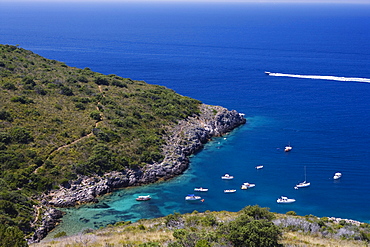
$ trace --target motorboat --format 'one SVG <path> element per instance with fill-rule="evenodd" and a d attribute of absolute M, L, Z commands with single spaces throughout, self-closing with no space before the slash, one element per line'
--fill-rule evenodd
<path fill-rule="evenodd" d="M 289 145 L 285 147 L 284 151 L 286 152 L 290 152 L 292 149 L 293 148 Z"/>
<path fill-rule="evenodd" d="M 277 203 L 282 204 L 283 204 L 293 203 L 297 200 L 289 198 L 285 196 L 281 196 L 281 197 L 277 199 Z"/>
<path fill-rule="evenodd" d="M 294 187 L 295 189 L 304 188 L 310 186 L 310 182 L 307 182 L 306 179 L 306 166 L 305 168 L 305 179 L 304 181 L 299 183 Z"/>
<path fill-rule="evenodd" d="M 207 192 L 208 190 L 208 188 L 198 187 L 193 189 L 195 190 L 193 191 L 202 192 Z"/>
<path fill-rule="evenodd" d="M 335 176 L 332 178 L 336 180 L 341 178 L 342 176 L 343 175 L 339 172 L 337 172 L 333 175 Z"/>
<path fill-rule="evenodd" d="M 230 180 L 234 178 L 234 177 L 228 174 L 226 174 L 220 178 L 222 178 L 222 179 L 226 180 Z"/>
<path fill-rule="evenodd" d="M 270 75 L 271 72 L 266 71 L 264 72 L 266 75 Z"/>
<path fill-rule="evenodd" d="M 254 168 L 258 169 L 256 170 L 263 169 L 264 166 L 262 165 L 257 166 Z"/>
<path fill-rule="evenodd" d="M 252 184 L 247 182 L 245 183 L 241 186 L 241 189 L 247 189 L 255 187 L 255 184 Z"/>
<path fill-rule="evenodd" d="M 185 198 L 186 201 L 192 201 L 201 200 L 201 197 L 199 196 L 197 196 L 193 194 L 188 194 Z"/>
<path fill-rule="evenodd" d="M 151 199 L 151 196 L 149 195 L 145 195 L 147 196 L 138 196 L 136 199 L 136 201 L 147 201 Z"/>
<path fill-rule="evenodd" d="M 236 192 L 236 189 L 228 189 L 224 190 L 224 193 L 232 193 Z"/>

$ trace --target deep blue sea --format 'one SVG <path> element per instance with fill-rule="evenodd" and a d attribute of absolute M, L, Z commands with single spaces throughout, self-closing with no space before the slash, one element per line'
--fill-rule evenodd
<path fill-rule="evenodd" d="M 123 189 L 102 198 L 100 203 L 67 210 L 63 222 L 53 234 L 62 231 L 72 234 L 87 228 L 97 228 L 118 221 L 157 217 L 173 213 L 212 210 L 240 211 L 244 206 L 257 204 L 279 213 L 294 211 L 301 215 L 330 216 L 353 219 L 370 223 L 370 84 L 366 79 L 370 78 L 370 5 L 332 4 L 260 4 L 150 3 L 94 4 L 0 3 L 0 43 L 20 46 L 50 59 L 60 60 L 71 66 L 81 68 L 88 67 L 95 71 L 166 86 L 183 95 L 198 99 L 207 104 L 220 105 L 246 114 L 247 124 L 224 137 L 214 139 L 199 153 L 191 158 L 190 168 L 182 175 L 170 181 L 136 188 Z M 210 191 L 202 194 L 204 203 L 187 203 L 183 198 L 197 186 L 208 187 Z M 282 195 L 297 199 L 295 203 L 287 205 L 276 204 L 276 199 Z M 304 179 L 304 167 L 311 187 L 295 190 L 294 185 Z M 153 199 L 146 202 L 135 202 L 135 196 L 151 194 Z M 239 190 L 243 182 L 256 183 L 255 189 Z M 225 181 L 220 178 L 225 172 L 235 176 L 234 180 Z M 334 172 L 341 172 L 344 176 L 339 180 L 333 180 Z M 297 78 L 296 75 L 319 76 L 319 79 Z M 280 73 L 286 76 L 267 76 L 264 71 Z M 283 150 L 287 144 L 293 145 L 293 150 L 287 154 Z M 224 194 L 223 189 L 238 189 L 235 194 Z M 265 165 L 263 170 L 255 170 L 256 165 Z M 353 82 L 345 78 L 354 78 L 359 78 Z M 334 76 L 333 81 L 323 76 Z"/>

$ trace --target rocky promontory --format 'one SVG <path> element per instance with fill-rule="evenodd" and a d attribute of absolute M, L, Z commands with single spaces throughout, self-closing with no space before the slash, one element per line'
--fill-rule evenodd
<path fill-rule="evenodd" d="M 205 144 L 214 137 L 221 136 L 247 122 L 243 115 L 234 110 L 231 111 L 219 106 L 213 106 L 202 104 L 200 107 L 200 114 L 188 118 L 180 121 L 174 126 L 169 127 L 165 136 L 165 144 L 163 148 L 163 154 L 164 158 L 161 163 L 148 164 L 140 169 L 134 170 L 130 169 L 120 172 L 115 171 L 107 173 L 102 176 L 96 176 L 90 177 L 84 176 L 80 176 L 77 180 L 64 184 L 60 189 L 52 191 L 42 197 L 42 201 L 44 205 L 55 207 L 70 207 L 85 203 L 94 202 L 98 201 L 97 197 L 111 192 L 117 188 L 122 188 L 130 186 L 137 186 L 156 182 L 160 180 L 166 180 L 183 173 L 189 167 L 189 156 L 201 150 Z M 38 231 L 39 236 L 43 235 Z"/>
<path fill-rule="evenodd" d="M 71 207 L 82 203 L 97 202 L 97 197 L 110 192 L 114 189 L 153 183 L 159 180 L 166 180 L 182 173 L 188 168 L 189 162 L 188 156 L 202 149 L 204 145 L 213 137 L 220 136 L 227 133 L 246 122 L 245 118 L 235 110 L 230 111 L 220 106 L 212 106 L 203 104 L 201 107 L 201 113 L 196 116 L 189 117 L 168 129 L 166 137 L 166 144 L 163 149 L 164 160 L 160 163 L 148 164 L 140 169 L 134 170 L 128 169 L 122 172 L 110 172 L 100 176 L 89 177 L 85 176 L 80 176 L 78 180 L 72 181 L 58 190 L 52 191 L 44 198 L 48 204 L 57 207 Z"/>

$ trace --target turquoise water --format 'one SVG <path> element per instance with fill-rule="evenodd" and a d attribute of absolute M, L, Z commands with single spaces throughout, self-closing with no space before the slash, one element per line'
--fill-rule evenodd
<path fill-rule="evenodd" d="M 20 6 L 2 3 L 0 10 L 0 43 L 18 45 L 48 58 L 63 61 L 68 65 L 81 68 L 88 67 L 101 73 L 112 74 L 166 86 L 183 95 L 198 99 L 207 104 L 220 105 L 246 114 L 248 122 L 227 136 L 215 139 L 201 152 L 191 158 L 190 168 L 182 175 L 170 181 L 138 188 L 123 189 L 100 199 L 100 203 L 67 210 L 63 222 L 55 232 L 77 233 L 87 228 L 96 228 L 119 221 L 163 216 L 175 212 L 218 210 L 238 211 L 247 205 L 257 204 L 274 212 L 284 213 L 292 210 L 301 215 L 333 216 L 370 222 L 369 194 L 370 178 L 370 84 L 365 81 L 344 81 L 326 80 L 324 76 L 370 78 L 370 33 L 368 29 L 370 21 L 370 5 L 290 4 L 149 4 L 32 4 Z M 197 186 L 209 187 L 209 191 L 201 194 L 206 200 L 202 203 L 187 203 L 183 198 Z M 263 71 L 287 74 L 322 76 L 322 79 L 268 76 Z M 295 190 L 294 185 L 304 179 L 304 166 L 307 172 L 307 180 L 312 183 L 309 188 Z M 279 206 L 275 200 L 282 195 L 295 198 L 297 203 Z M 153 199 L 146 202 L 135 202 L 135 196 L 151 194 Z M 245 182 L 255 183 L 256 187 L 245 191 L 238 188 Z M 233 174 L 236 179 L 229 181 L 220 180 L 225 173 Z M 343 176 L 338 182 L 331 179 L 336 171 L 342 172 Z M 284 146 L 290 143 L 294 149 L 288 153 L 283 152 Z M 223 189 L 238 189 L 235 194 L 224 194 Z M 258 171 L 253 167 L 264 164 L 264 169 Z"/>

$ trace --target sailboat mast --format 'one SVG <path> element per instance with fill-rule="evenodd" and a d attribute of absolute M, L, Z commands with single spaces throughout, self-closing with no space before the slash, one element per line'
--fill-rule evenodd
<path fill-rule="evenodd" d="M 306 176 L 306 166 L 304 166 L 305 176 L 305 181 L 307 181 Z"/>

